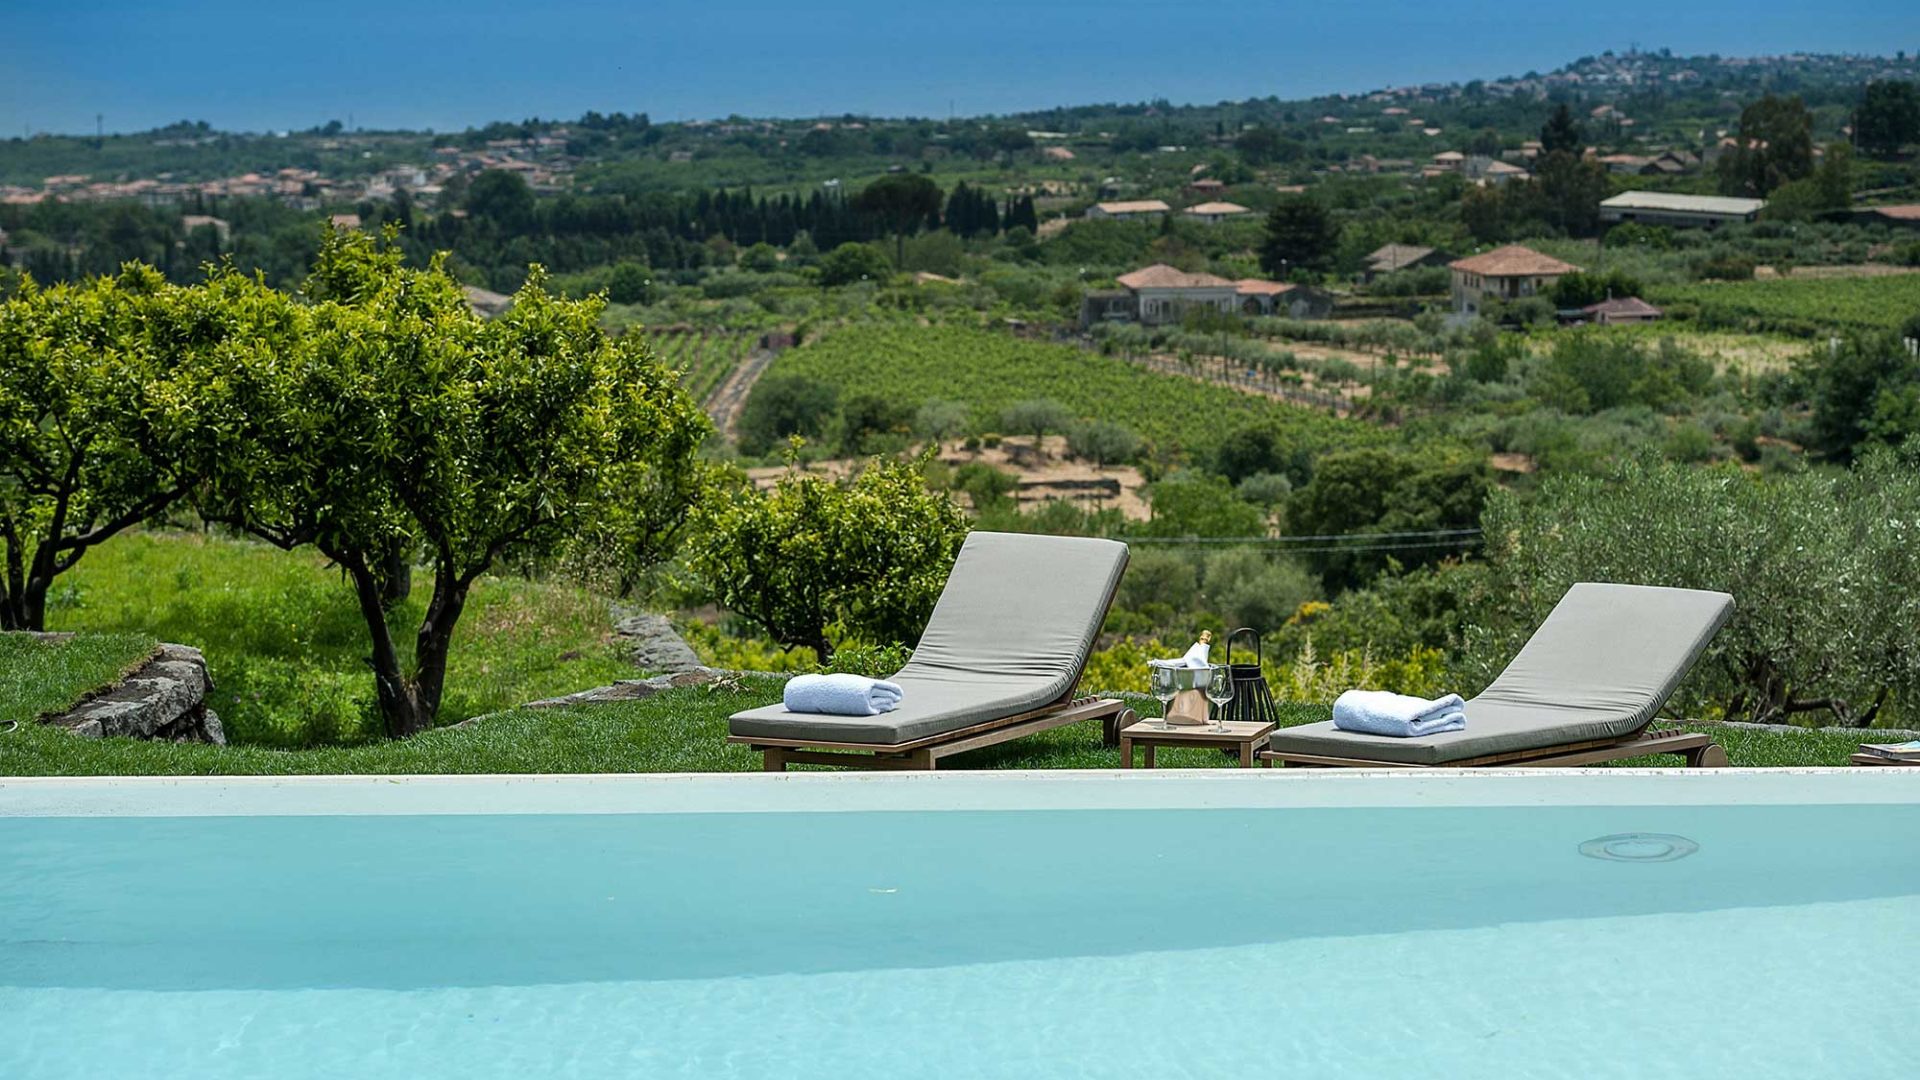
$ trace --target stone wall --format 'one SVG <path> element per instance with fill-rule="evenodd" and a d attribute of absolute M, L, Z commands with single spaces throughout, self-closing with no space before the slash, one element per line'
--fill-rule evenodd
<path fill-rule="evenodd" d="M 213 686 L 201 651 L 184 645 L 162 644 L 151 659 L 115 685 L 62 714 L 41 718 L 45 722 L 78 736 L 94 738 L 116 736 L 225 745 L 226 739 L 219 719 L 204 701 Z"/>

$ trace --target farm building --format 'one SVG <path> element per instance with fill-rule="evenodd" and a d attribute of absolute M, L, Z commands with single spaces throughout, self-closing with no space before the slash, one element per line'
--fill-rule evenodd
<path fill-rule="evenodd" d="M 1188 218 L 1210 224 L 1214 224 L 1229 218 L 1241 217 L 1252 213 L 1248 208 L 1231 202 L 1214 201 L 1201 203 L 1188 207 L 1181 213 Z"/>
<path fill-rule="evenodd" d="M 1663 312 L 1658 308 L 1637 297 L 1618 297 L 1605 300 L 1579 309 L 1578 318 L 1570 321 L 1589 323 L 1597 325 L 1614 325 L 1640 323 L 1656 321 L 1663 317 Z"/>
<path fill-rule="evenodd" d="M 1164 201 L 1156 199 L 1098 202 L 1087 210 L 1085 216 L 1089 218 L 1107 218 L 1123 220 L 1154 217 L 1167 214 L 1172 209 Z"/>
<path fill-rule="evenodd" d="M 1507 301 L 1542 294 L 1563 276 L 1581 268 L 1519 245 L 1507 245 L 1479 255 L 1451 262 L 1453 306 L 1457 313 L 1478 314 L 1489 299 Z"/>
<path fill-rule="evenodd" d="M 1383 246 L 1366 256 L 1363 262 L 1362 280 L 1370 282 L 1377 276 L 1411 268 L 1440 265 L 1444 264 L 1445 256 L 1435 248 L 1395 243 Z"/>
<path fill-rule="evenodd" d="M 1333 297 L 1326 292 L 1293 283 L 1274 282 L 1261 279 L 1242 279 L 1234 283 L 1242 314 L 1253 316 L 1269 315 L 1298 319 L 1326 318 L 1333 310 Z"/>
<path fill-rule="evenodd" d="M 1760 199 L 1694 195 L 1647 191 L 1627 191 L 1604 200 L 1599 204 L 1601 221 L 1611 224 L 1625 222 L 1674 227 L 1716 227 L 1722 224 L 1754 221 L 1766 204 Z"/>

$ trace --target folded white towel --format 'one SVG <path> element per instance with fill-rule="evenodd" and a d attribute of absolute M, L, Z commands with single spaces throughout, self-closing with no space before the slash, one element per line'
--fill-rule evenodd
<path fill-rule="evenodd" d="M 785 684 L 783 703 L 786 711 L 856 716 L 871 716 L 897 709 L 903 695 L 902 687 L 894 683 L 847 673 L 824 675 L 806 674 L 793 677 Z"/>
<path fill-rule="evenodd" d="M 1339 730 L 1393 737 L 1414 737 L 1464 729 L 1466 722 L 1463 699 L 1458 694 L 1449 694 L 1437 699 L 1426 699 L 1382 691 L 1349 690 L 1341 695 L 1334 704 L 1333 723 Z"/>

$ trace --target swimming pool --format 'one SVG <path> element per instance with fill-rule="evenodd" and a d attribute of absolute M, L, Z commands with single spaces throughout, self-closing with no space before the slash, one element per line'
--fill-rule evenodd
<path fill-rule="evenodd" d="M 0 781 L 0 1076 L 15 1080 L 85 1077 L 303 1078 L 674 1077 L 1524 1077 L 1911 1077 L 1912 975 L 1920 967 L 1920 775 L 1901 770 L 1646 773 L 1604 770 L 1470 775 L 1210 772 L 697 777 L 488 777 Z"/>

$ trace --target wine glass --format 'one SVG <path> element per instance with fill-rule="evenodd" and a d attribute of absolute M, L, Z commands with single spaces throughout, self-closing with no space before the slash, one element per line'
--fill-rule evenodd
<path fill-rule="evenodd" d="M 1214 732 L 1223 732 L 1227 731 L 1224 710 L 1234 696 L 1234 690 L 1231 667 L 1223 665 L 1214 665 L 1209 668 L 1205 695 L 1214 707 L 1215 725 Z"/>
<path fill-rule="evenodd" d="M 1150 688 L 1152 696 L 1158 700 L 1162 707 L 1162 717 L 1158 728 L 1166 730 L 1169 726 L 1165 716 L 1178 692 L 1175 669 L 1156 665 L 1150 668 Z"/>

